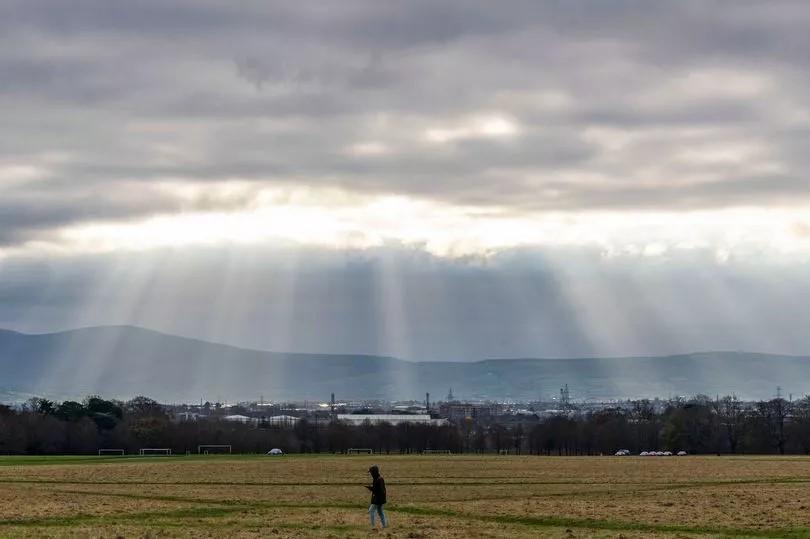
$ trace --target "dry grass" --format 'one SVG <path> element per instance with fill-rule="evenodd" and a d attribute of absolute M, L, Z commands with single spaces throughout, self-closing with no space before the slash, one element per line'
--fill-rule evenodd
<path fill-rule="evenodd" d="M 0 536 L 41 537 L 368 537 L 365 509 L 368 502 L 366 469 L 372 462 L 380 465 L 387 480 L 390 500 L 387 510 L 393 525 L 382 537 L 500 537 L 810 537 L 810 458 L 743 458 L 696 457 L 676 458 L 583 458 L 422 456 L 214 457 L 43 459 L 0 458 Z"/>

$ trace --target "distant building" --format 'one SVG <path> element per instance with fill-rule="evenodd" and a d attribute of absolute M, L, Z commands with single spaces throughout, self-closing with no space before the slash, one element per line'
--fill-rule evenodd
<path fill-rule="evenodd" d="M 420 415 L 408 414 L 338 414 L 338 420 L 353 425 L 361 425 L 367 421 L 373 424 L 386 423 L 394 425 L 401 423 L 406 423 L 423 424 L 437 426 L 447 424 L 447 421 L 442 419 L 433 419 L 427 414 Z"/>
<path fill-rule="evenodd" d="M 273 426 L 291 426 L 301 420 L 301 418 L 293 416 L 287 415 L 279 415 L 275 416 L 268 417 L 263 421 L 267 424 Z"/>
<path fill-rule="evenodd" d="M 209 416 L 209 414 L 190 412 L 181 412 L 174 414 L 174 421 L 196 421 L 200 419 L 207 419 Z"/>
<path fill-rule="evenodd" d="M 459 421 L 469 419 L 475 421 L 487 420 L 499 414 L 496 406 L 488 404 L 478 404 L 455 402 L 446 402 L 439 405 L 439 415 L 451 421 Z"/>
<path fill-rule="evenodd" d="M 243 415 L 236 414 L 234 415 L 227 415 L 221 418 L 225 421 L 241 423 L 246 424 L 258 424 L 259 419 Z"/>

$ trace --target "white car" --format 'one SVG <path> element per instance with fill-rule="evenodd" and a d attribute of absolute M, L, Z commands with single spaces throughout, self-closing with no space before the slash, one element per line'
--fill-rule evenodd
<path fill-rule="evenodd" d="M 284 454 L 282 450 L 278 448 L 274 448 L 267 452 L 267 455 L 275 456 L 279 456 Z"/>

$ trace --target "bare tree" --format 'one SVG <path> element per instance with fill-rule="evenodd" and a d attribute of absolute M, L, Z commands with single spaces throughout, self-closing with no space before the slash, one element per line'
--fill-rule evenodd
<path fill-rule="evenodd" d="M 725 396 L 720 399 L 716 400 L 714 404 L 714 409 L 724 433 L 730 452 L 734 455 L 738 450 L 740 441 L 743 437 L 746 421 L 744 404 L 735 396 Z"/>
<path fill-rule="evenodd" d="M 792 436 L 801 447 L 805 454 L 810 454 L 810 396 L 806 396 L 793 404 L 793 415 L 790 427 L 790 431 Z"/>
<path fill-rule="evenodd" d="M 790 414 L 791 404 L 783 398 L 776 398 L 769 401 L 764 401 L 757 403 L 757 412 L 769 437 L 771 442 L 779 454 L 785 454 L 785 447 L 787 439 L 785 426 L 786 421 Z"/>

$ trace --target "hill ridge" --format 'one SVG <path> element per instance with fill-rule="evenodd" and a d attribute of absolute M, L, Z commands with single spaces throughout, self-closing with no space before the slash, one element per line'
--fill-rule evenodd
<path fill-rule="evenodd" d="M 86 326 L 56 331 L 37 333 L 29 333 L 0 327 L 0 334 L 5 332 L 30 337 L 37 337 L 75 334 L 87 331 L 102 330 L 132 330 L 144 333 L 210 345 L 230 348 L 245 351 L 289 355 L 312 356 L 361 357 L 391 359 L 416 363 L 451 363 L 467 364 L 484 362 L 525 361 L 550 361 L 660 359 L 723 355 L 734 355 L 795 358 L 810 358 L 810 355 L 782 354 L 784 353 L 737 350 L 698 350 L 691 352 L 664 354 L 638 355 L 582 356 L 527 356 L 505 357 L 483 357 L 467 361 L 459 360 L 409 360 L 392 356 L 365 353 L 343 352 L 317 352 L 283 351 L 251 347 L 181 335 L 136 325 L 119 324 Z"/>
<path fill-rule="evenodd" d="M 436 396 L 444 395 L 450 387 L 461 398 L 504 400 L 534 400 L 553 397 L 567 383 L 575 400 L 603 400 L 697 394 L 734 394 L 747 398 L 769 398 L 777 385 L 794 394 L 810 393 L 810 357 L 744 352 L 709 352 L 663 356 L 596 358 L 541 358 L 485 359 L 468 362 L 412 362 L 386 356 L 281 352 L 255 350 L 164 333 L 135 326 L 97 326 L 61 332 L 32 334 L 0 330 L 0 387 L 10 392 L 77 398 L 93 393 L 122 399 L 141 394 L 166 401 L 196 402 L 201 399 L 222 401 L 257 400 L 261 395 L 270 400 L 328 400 L 331 393 L 350 399 L 422 399 L 427 391 Z"/>

